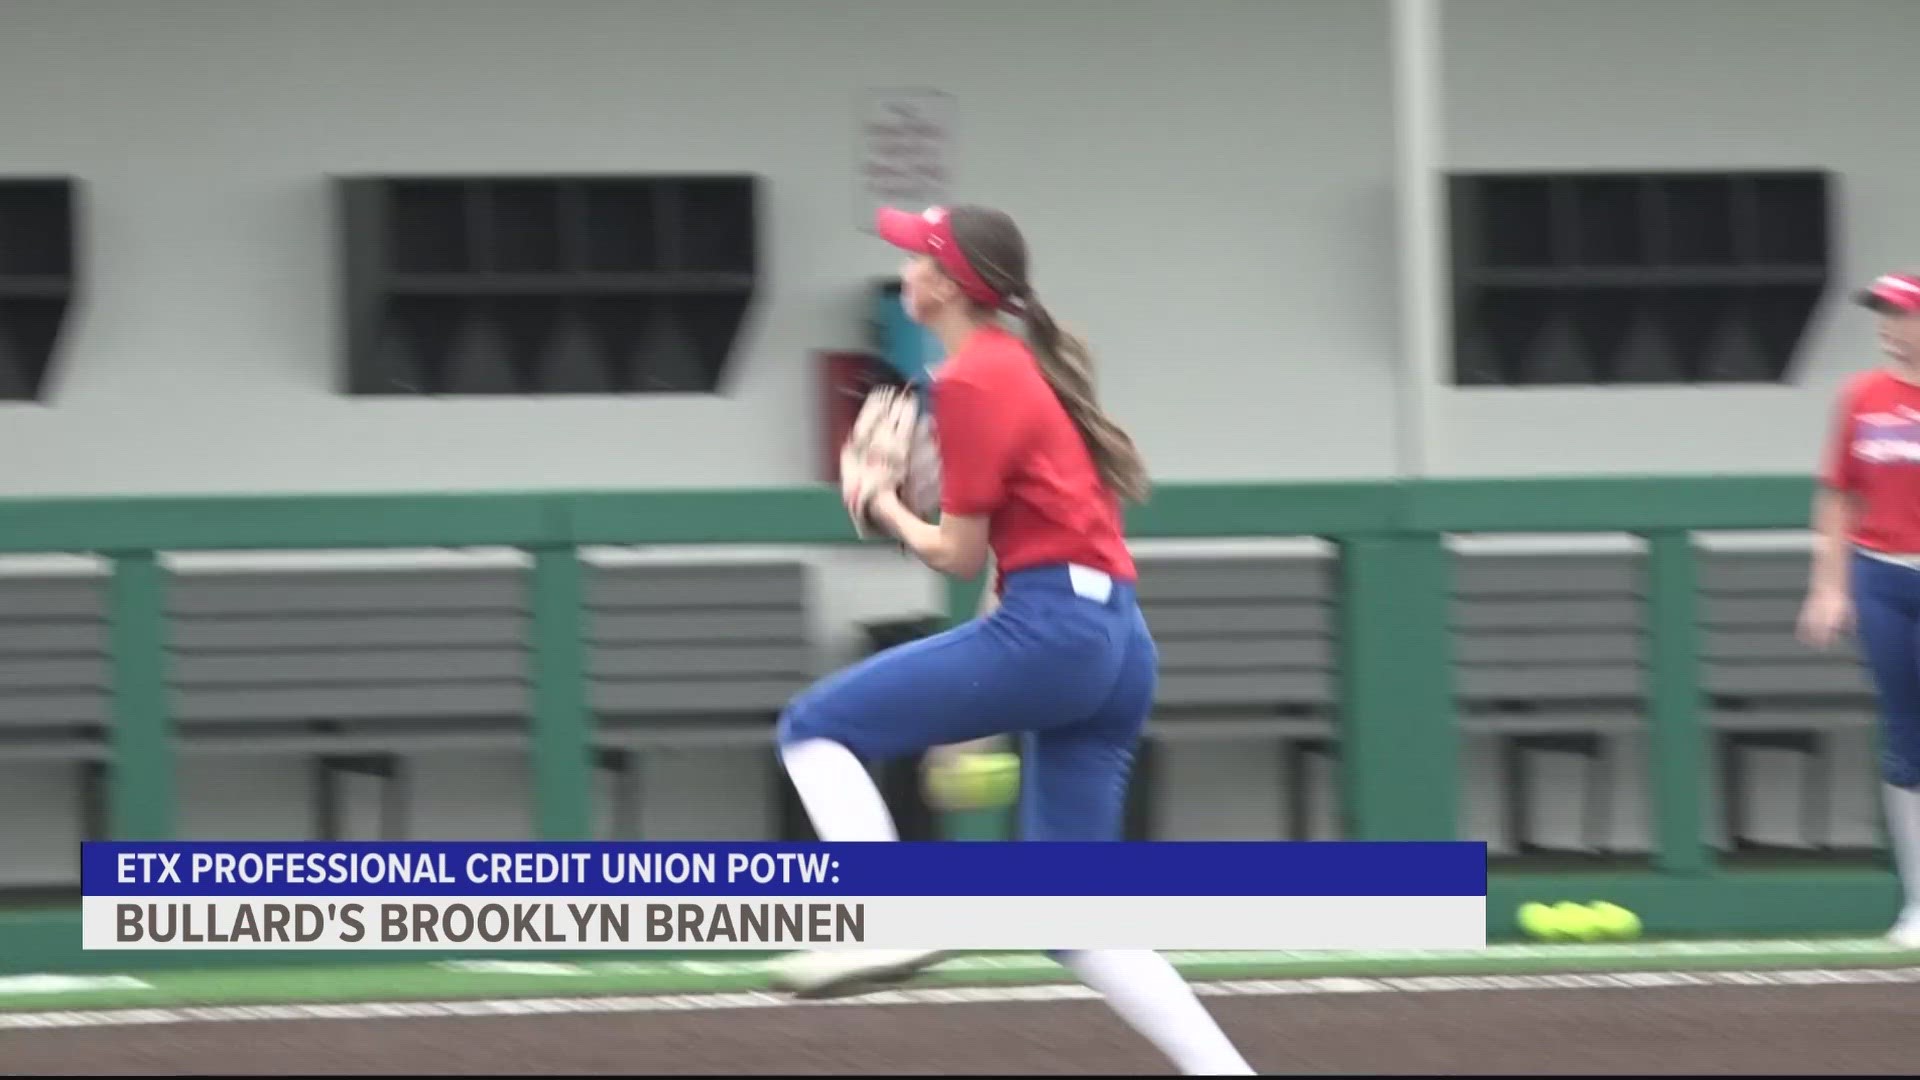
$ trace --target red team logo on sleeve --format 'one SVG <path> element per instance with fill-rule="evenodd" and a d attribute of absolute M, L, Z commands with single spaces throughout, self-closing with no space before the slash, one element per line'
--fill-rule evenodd
<path fill-rule="evenodd" d="M 1920 411 L 1900 405 L 1894 412 L 1865 414 L 1857 417 L 1851 451 L 1853 456 L 1865 462 L 1877 464 L 1900 462 L 1910 463 L 1920 461 Z"/>

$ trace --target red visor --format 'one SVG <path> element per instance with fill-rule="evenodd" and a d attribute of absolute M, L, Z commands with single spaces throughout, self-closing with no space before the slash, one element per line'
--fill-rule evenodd
<path fill-rule="evenodd" d="M 1879 277 L 1868 287 L 1855 295 L 1858 302 L 1877 311 L 1908 314 L 1920 311 L 1920 275 L 1908 274 L 1887 274 Z"/>
<path fill-rule="evenodd" d="M 890 208 L 879 209 L 876 218 L 877 230 L 883 240 L 900 249 L 934 258 L 968 297 L 979 303 L 998 308 L 1005 301 L 970 265 L 954 237 L 947 209 L 936 207 L 919 214 Z"/>

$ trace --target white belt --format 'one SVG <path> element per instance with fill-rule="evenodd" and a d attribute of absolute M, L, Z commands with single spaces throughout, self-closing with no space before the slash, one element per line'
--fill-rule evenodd
<path fill-rule="evenodd" d="M 1920 554 L 1892 554 L 1860 547 L 1854 549 L 1868 558 L 1913 569 L 1920 569 Z"/>
<path fill-rule="evenodd" d="M 1111 576 L 1104 572 L 1078 564 L 1069 564 L 1068 568 L 1071 587 L 1077 596 L 1103 604 L 1107 602 L 1112 594 L 1113 580 Z"/>

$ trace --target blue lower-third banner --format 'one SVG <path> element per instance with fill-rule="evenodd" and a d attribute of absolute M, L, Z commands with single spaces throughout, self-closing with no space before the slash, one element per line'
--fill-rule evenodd
<path fill-rule="evenodd" d="M 83 944 L 87 949 L 502 950 L 540 951 L 837 948 L 1004 950 L 1107 948 L 1200 949 L 1484 949 L 1487 851 L 1481 843 L 969 843 L 965 844 L 128 842 L 83 845 Z"/>

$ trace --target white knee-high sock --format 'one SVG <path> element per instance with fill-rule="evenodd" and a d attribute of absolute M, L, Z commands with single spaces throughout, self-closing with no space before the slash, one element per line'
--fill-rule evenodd
<path fill-rule="evenodd" d="M 1890 844 L 1903 888 L 1903 901 L 1906 908 L 1920 910 L 1920 792 L 1883 784 L 1883 794 Z"/>
<path fill-rule="evenodd" d="M 1254 1075 L 1253 1071 L 1171 964 L 1157 952 L 1126 950 L 1093 950 L 1057 953 L 1056 958 L 1085 984 L 1100 992 L 1123 1019 L 1160 1049 L 1184 1075 Z"/>
<path fill-rule="evenodd" d="M 781 747 L 781 757 L 819 838 L 827 842 L 897 841 L 897 831 L 881 793 L 864 766 L 846 746 L 831 740 L 815 738 L 798 741 Z"/>

